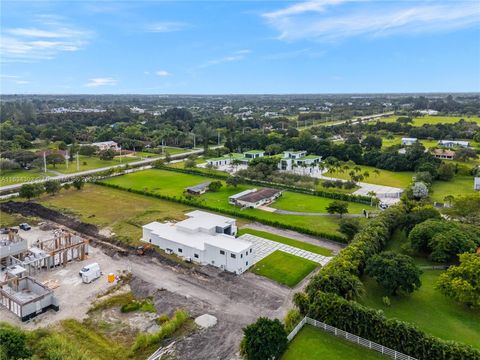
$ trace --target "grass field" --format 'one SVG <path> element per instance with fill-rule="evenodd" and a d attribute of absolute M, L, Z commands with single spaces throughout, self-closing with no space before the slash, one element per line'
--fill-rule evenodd
<path fill-rule="evenodd" d="M 421 277 L 422 286 L 412 294 L 408 296 L 401 295 L 397 296 L 390 296 L 391 306 L 387 307 L 383 304 L 382 297 L 388 295 L 371 279 L 365 278 L 366 295 L 360 302 L 370 307 L 383 310 L 387 317 L 394 318 L 414 324 L 421 330 L 443 339 L 461 342 L 480 348 L 480 311 L 473 311 L 449 299 L 435 289 L 435 283 L 443 270 L 425 270 Z M 388 250 L 401 252 L 400 245 L 405 239 L 405 235 L 401 232 L 396 232 L 388 246 Z M 415 260 L 418 265 L 432 264 L 427 259 L 416 257 Z"/>
<path fill-rule="evenodd" d="M 74 215 L 85 222 L 94 224 L 100 227 L 110 227 L 120 240 L 130 244 L 138 244 L 142 234 L 141 226 L 152 221 L 163 221 L 171 219 L 180 220 L 186 218 L 184 213 L 195 209 L 184 205 L 138 195 L 123 191 L 90 184 L 86 184 L 83 190 L 79 191 L 71 189 L 67 191 L 63 190 L 55 196 L 44 196 L 38 200 L 39 203 Z"/>
<path fill-rule="evenodd" d="M 165 170 L 146 170 L 105 180 L 106 183 L 115 184 L 127 189 L 129 188 L 178 197 L 183 196 L 183 192 L 186 187 L 199 184 L 207 181 L 212 180 L 202 176 L 178 173 Z M 336 217 L 320 216 L 295 216 L 272 213 L 256 209 L 243 209 L 242 213 L 253 215 L 259 219 L 265 219 L 278 221 L 287 224 L 331 233 L 338 234 L 337 230 L 339 219 Z M 288 208 L 293 211 L 309 211 L 314 212 L 320 209 L 333 200 L 314 196 L 287 192 L 284 192 L 284 196 L 288 199 L 294 199 L 295 203 L 289 204 L 288 201 L 279 200 L 279 204 Z M 224 186 L 217 192 L 208 192 L 198 197 L 197 200 L 213 206 L 220 210 L 224 209 L 229 210 L 238 209 L 228 203 L 228 197 L 254 186 L 240 185 L 236 188 L 232 187 L 227 187 L 223 182 Z M 368 208 L 368 206 L 355 203 L 349 203 L 352 212 L 356 212 L 360 213 L 363 208 Z M 274 208 L 277 203 L 273 203 Z"/>
<path fill-rule="evenodd" d="M 382 138 L 382 147 L 384 148 L 389 147 L 395 145 L 400 145 L 401 143 L 401 138 L 405 137 L 409 137 L 407 136 L 396 136 L 392 139 Z M 438 141 L 436 140 L 419 140 L 424 146 L 427 149 L 437 146 L 438 146 Z"/>
<path fill-rule="evenodd" d="M 412 180 L 413 172 L 394 172 L 386 170 L 376 169 L 381 173 L 377 175 L 373 172 L 376 168 L 368 166 L 358 165 L 362 169 L 361 172 L 369 171 L 370 176 L 363 180 L 363 182 L 374 184 L 396 187 L 405 188 L 410 184 Z M 348 172 L 351 170 L 347 170 L 347 171 L 343 173 L 337 172 L 329 172 L 324 175 L 328 176 L 343 179 L 350 179 Z"/>
<path fill-rule="evenodd" d="M 37 180 L 46 177 L 55 176 L 55 174 L 48 172 L 45 174 L 42 170 L 38 169 L 34 169 L 28 170 L 18 169 L 20 170 L 4 170 L 0 171 L 0 186 L 4 186 L 9 185 L 31 181 Z"/>
<path fill-rule="evenodd" d="M 139 157 L 126 156 L 118 157 L 118 156 L 111 160 L 101 160 L 100 158 L 93 156 L 91 157 L 79 155 L 79 171 L 77 168 L 76 160 L 70 161 L 67 169 L 66 163 L 57 165 L 54 168 L 53 165 L 48 165 L 48 169 L 56 171 L 67 174 L 72 173 L 100 168 L 105 167 L 123 164 L 141 160 Z"/>
<path fill-rule="evenodd" d="M 318 254 L 325 256 L 332 256 L 332 250 L 324 248 L 319 246 L 288 238 L 274 234 L 258 230 L 245 228 L 238 231 L 238 235 L 249 234 L 257 236 L 274 241 L 295 247 Z"/>
<path fill-rule="evenodd" d="M 456 196 L 471 195 L 476 194 L 473 188 L 474 180 L 473 176 L 457 175 L 450 181 L 435 181 L 432 187 L 430 197 L 433 201 L 444 202 L 444 198 L 448 195 Z"/>
<path fill-rule="evenodd" d="M 277 250 L 254 265 L 251 270 L 254 273 L 268 278 L 292 288 L 296 286 L 299 282 L 319 266 L 317 263 L 300 257 Z"/>
<path fill-rule="evenodd" d="M 426 115 L 428 116 L 423 116 L 414 118 L 412 125 L 415 126 L 421 126 L 425 124 L 441 124 L 439 123 L 447 124 L 457 123 L 460 119 L 464 119 L 466 121 L 473 121 L 480 125 L 480 117 L 472 116 L 474 117 L 469 117 L 465 116 L 461 117 L 455 116 L 430 116 Z M 395 115 L 388 117 L 380 119 L 383 122 L 394 122 L 398 119 L 399 115 Z"/>
<path fill-rule="evenodd" d="M 310 212 L 327 213 L 326 209 L 333 200 L 328 198 L 324 198 L 316 196 L 311 196 L 303 194 L 291 192 L 285 192 L 282 196 L 270 206 L 274 208 L 291 211 Z M 368 205 L 358 203 L 348 202 L 348 209 L 350 214 L 361 214 L 363 209 L 374 210 L 374 208 Z"/>
<path fill-rule="evenodd" d="M 343 339 L 327 333 L 317 328 L 310 325 L 305 325 L 292 341 L 289 345 L 288 349 L 281 359 L 286 360 L 308 359 L 311 360 L 338 360 L 342 359 L 347 360 L 368 360 L 389 359 L 379 353 L 362 347 Z"/>

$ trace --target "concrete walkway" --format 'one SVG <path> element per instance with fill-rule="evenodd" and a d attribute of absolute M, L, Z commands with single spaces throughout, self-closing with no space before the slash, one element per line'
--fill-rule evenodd
<path fill-rule="evenodd" d="M 322 265 L 322 266 L 326 264 L 330 261 L 331 257 L 327 257 L 288 245 L 263 238 L 254 235 L 248 234 L 243 235 L 238 238 L 247 241 L 253 244 L 253 248 L 255 253 L 254 264 L 266 257 L 275 251 L 279 250 L 302 258 L 316 262 Z"/>

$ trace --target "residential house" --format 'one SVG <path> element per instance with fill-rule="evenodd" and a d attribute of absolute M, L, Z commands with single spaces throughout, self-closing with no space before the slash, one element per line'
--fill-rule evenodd
<path fill-rule="evenodd" d="M 259 190 L 255 189 L 250 189 L 234 195 L 229 197 L 229 202 L 230 204 L 244 208 L 256 208 L 260 206 L 268 204 L 274 201 L 282 195 L 282 191 L 277 189 L 268 188 L 264 188 Z"/>
<path fill-rule="evenodd" d="M 405 137 L 401 139 L 401 144 L 405 146 L 410 146 L 417 142 L 417 138 L 409 138 Z"/>
<path fill-rule="evenodd" d="M 209 186 L 211 182 L 206 182 L 193 186 L 185 188 L 185 192 L 188 194 L 193 195 L 199 195 L 203 194 L 207 191 Z"/>
<path fill-rule="evenodd" d="M 321 156 L 313 155 L 307 155 L 307 151 L 285 151 L 282 159 L 280 160 L 279 167 L 280 170 L 291 171 L 296 167 L 300 167 L 313 169 L 314 168 L 318 168 L 318 165 L 321 161 Z"/>
<path fill-rule="evenodd" d="M 91 146 L 93 146 L 98 147 L 100 151 L 111 149 L 115 151 L 119 151 L 120 149 L 120 148 L 116 142 L 112 141 L 106 141 L 102 142 L 96 142 L 91 144 Z"/>
<path fill-rule="evenodd" d="M 237 228 L 235 219 L 197 210 L 186 214 L 190 218 L 176 223 L 168 223 L 153 222 L 143 226 L 143 232 L 142 241 L 153 244 L 164 250 L 203 265 L 208 264 L 240 275 L 252 265 L 254 258 L 254 253 L 252 243 L 235 238 Z"/>
<path fill-rule="evenodd" d="M 455 151 L 450 150 L 446 149 L 434 149 L 432 153 L 433 154 L 435 158 L 447 160 L 453 160 L 455 155 Z"/>
<path fill-rule="evenodd" d="M 461 147 L 468 148 L 469 146 L 469 142 L 467 141 L 463 141 L 445 140 L 440 140 L 438 143 L 439 146 L 450 148 L 457 147 Z"/>

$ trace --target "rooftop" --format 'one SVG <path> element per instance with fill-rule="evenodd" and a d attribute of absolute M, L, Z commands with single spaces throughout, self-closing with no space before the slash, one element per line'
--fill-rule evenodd
<path fill-rule="evenodd" d="M 244 153 L 244 154 L 248 153 L 253 154 L 261 154 L 266 152 L 263 150 L 250 150 L 245 152 Z"/>
<path fill-rule="evenodd" d="M 313 155 L 308 155 L 304 156 L 296 160 L 310 160 L 319 159 L 320 157 L 321 156 Z"/>
<path fill-rule="evenodd" d="M 199 192 L 205 190 L 209 186 L 211 182 L 206 182 L 194 186 L 188 187 L 185 189 L 194 192 Z"/>
<path fill-rule="evenodd" d="M 281 192 L 281 190 L 279 190 L 271 188 L 265 188 L 252 192 L 251 192 L 245 195 L 238 197 L 237 200 L 246 202 L 255 203 L 264 199 L 270 198 L 275 195 Z"/>

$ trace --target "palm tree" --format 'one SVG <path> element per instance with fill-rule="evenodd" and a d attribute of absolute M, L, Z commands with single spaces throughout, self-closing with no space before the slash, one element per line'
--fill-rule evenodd
<path fill-rule="evenodd" d="M 214 130 L 204 121 L 200 122 L 202 123 L 196 125 L 194 129 L 194 133 L 198 136 L 199 136 L 203 144 L 204 150 L 206 153 L 208 150 L 208 144 L 210 139 L 213 135 L 214 134 Z"/>

